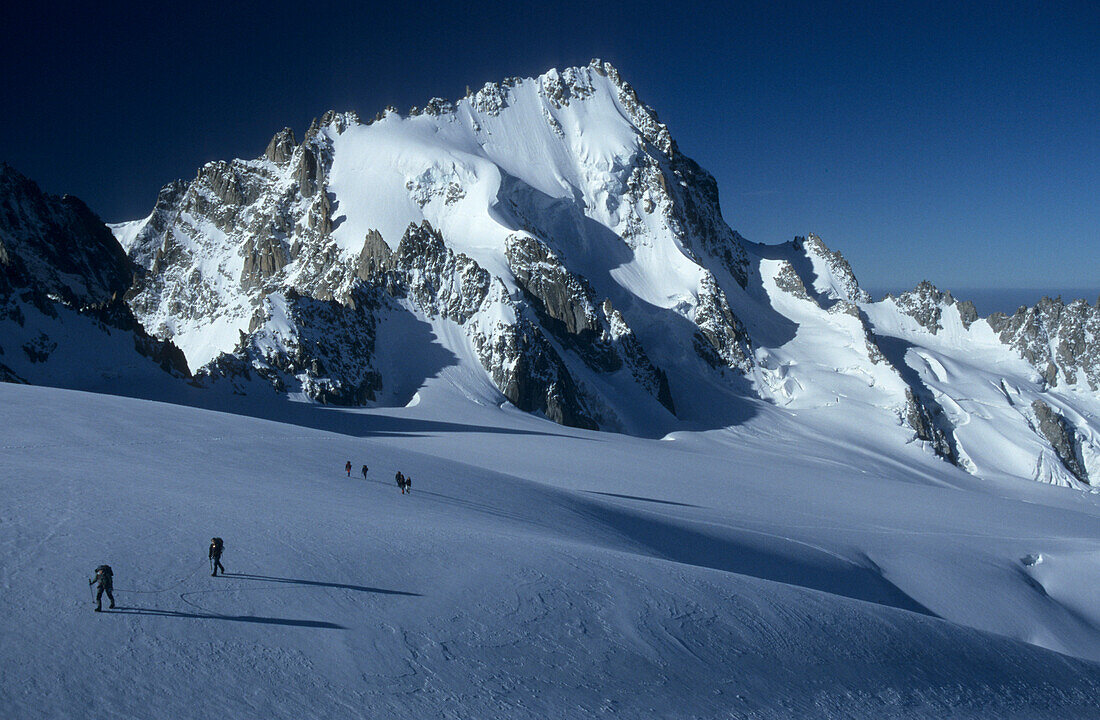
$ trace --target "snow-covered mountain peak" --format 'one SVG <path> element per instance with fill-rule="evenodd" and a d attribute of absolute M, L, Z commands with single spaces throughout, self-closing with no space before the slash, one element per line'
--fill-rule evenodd
<path fill-rule="evenodd" d="M 538 378 L 501 388 L 510 373 L 485 366 L 505 396 L 522 406 L 558 416 L 561 407 L 581 425 L 636 426 L 637 409 L 623 409 L 617 384 L 638 385 L 650 416 L 672 405 L 658 357 L 676 363 L 682 343 L 702 351 L 707 367 L 745 368 L 750 361 L 743 329 L 728 307 L 727 294 L 747 277 L 747 257 L 735 234 L 722 221 L 712 177 L 675 152 L 667 130 L 611 65 L 595 61 L 588 66 L 490 84 L 453 102 L 434 100 L 406 116 L 390 111 L 365 124 L 353 113 L 328 112 L 312 124 L 299 143 L 288 128 L 274 135 L 260 159 L 208 162 L 190 183 L 166 187 L 149 219 L 115 227 L 130 254 L 146 271 L 132 294 L 132 305 L 158 335 L 175 338 L 195 368 L 238 349 L 239 336 L 261 330 L 269 310 L 263 298 L 292 289 L 306 296 L 353 305 L 357 284 L 382 282 L 401 303 L 413 298 L 414 312 L 429 312 L 437 303 L 407 290 L 418 262 L 398 247 L 411 229 L 429 225 L 447 251 L 432 272 L 456 272 L 475 267 L 503 289 L 504 308 L 479 308 L 492 322 L 466 315 L 456 318 L 474 340 L 481 363 L 489 363 L 495 335 L 510 327 L 531 330 L 503 355 L 536 352 Z M 603 351 L 580 348 L 570 326 L 554 324 L 577 311 L 588 315 L 593 333 L 580 344 L 631 338 L 619 362 L 602 363 Z M 397 257 L 384 280 L 369 269 L 384 251 Z M 464 287 L 460 278 L 431 277 L 432 292 Z M 573 374 L 621 375 L 621 379 L 580 381 Z M 668 345 L 652 358 L 643 345 Z M 517 252 L 519 246 L 543 248 L 538 253 Z"/>
<path fill-rule="evenodd" d="M 1048 304 L 1016 316 L 979 319 L 972 305 L 930 285 L 873 303 L 845 258 L 813 233 L 776 247 L 749 243 L 725 224 L 714 178 L 679 152 L 667 128 L 610 63 L 591 64 L 487 84 L 453 101 L 434 99 L 404 115 L 390 108 L 365 123 L 354 113 L 327 112 L 312 123 L 299 141 L 289 128 L 275 133 L 261 158 L 207 163 L 190 182 L 167 185 L 149 217 L 114 229 L 143 272 L 129 296 L 134 311 L 157 336 L 174 340 L 207 382 L 229 382 L 245 393 L 256 378 L 283 391 L 337 404 L 408 402 L 413 388 L 441 375 L 463 397 L 518 407 L 568 424 L 659 436 L 681 427 L 726 428 L 775 407 L 791 413 L 819 413 L 836 433 L 862 425 L 881 429 L 879 442 L 911 443 L 975 474 L 1012 473 L 1067 484 L 1086 482 L 1100 472 L 1093 414 L 1071 410 L 1096 401 L 1098 310 L 1085 304 Z M 988 440 L 990 431 L 1028 448 L 1014 456 Z M 1065 421 L 1041 422 L 1033 407 L 1040 401 Z M 977 397 L 1002 409 L 1000 416 L 967 407 Z M 401 357 L 434 356 L 411 373 Z"/>

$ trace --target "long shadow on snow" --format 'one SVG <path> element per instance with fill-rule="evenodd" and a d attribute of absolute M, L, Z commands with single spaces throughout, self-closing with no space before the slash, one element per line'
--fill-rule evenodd
<path fill-rule="evenodd" d="M 262 380 L 245 381 L 248 391 L 247 396 L 234 392 L 227 381 L 216 381 L 211 387 L 200 388 L 164 373 L 162 383 L 144 381 L 93 388 L 72 387 L 61 381 L 35 383 L 39 385 L 155 401 L 296 425 L 301 427 L 359 437 L 412 436 L 455 432 L 472 433 L 537 435 L 571 437 L 565 433 L 560 433 L 370 414 L 357 407 L 329 406 L 308 402 L 296 402 L 277 392 Z M 386 407 L 403 407 L 424 382 L 458 363 L 457 357 L 436 340 L 429 325 L 417 319 L 406 310 L 400 310 L 397 320 L 403 338 L 411 337 L 416 347 L 415 358 L 403 363 L 404 381 Z"/>
<path fill-rule="evenodd" d="M 583 535 L 595 546 L 631 551 L 680 563 L 754 577 L 937 617 L 934 613 L 889 582 L 870 558 L 864 557 L 854 560 L 804 541 L 769 532 L 731 525 L 697 526 L 690 517 L 667 517 L 617 505 L 611 498 L 642 501 L 674 506 L 688 506 L 684 503 L 601 491 L 570 491 L 510 475 L 498 474 L 495 484 L 523 489 L 522 494 L 511 491 L 497 492 L 487 497 L 462 497 L 425 490 L 414 490 L 414 494 L 498 518 L 546 528 L 571 542 Z M 596 500 L 593 495 L 605 496 L 608 500 Z"/>
<path fill-rule="evenodd" d="M 238 397 L 239 404 L 205 403 L 199 406 L 207 409 L 295 425 L 311 429 L 337 433 L 355 437 L 412 437 L 445 433 L 469 433 L 543 436 L 582 439 L 570 434 L 466 423 L 401 417 L 363 412 L 358 408 L 345 408 L 294 402 L 279 397 L 262 403 L 242 401 Z"/>
<path fill-rule="evenodd" d="M 112 610 L 106 610 L 103 612 L 117 614 L 155 616 L 194 619 L 217 620 L 322 629 L 348 629 L 344 626 L 324 621 L 303 620 L 245 615 L 227 615 L 207 613 L 195 613 L 138 607 L 118 606 Z"/>
<path fill-rule="evenodd" d="M 938 617 L 885 578 L 870 557 L 850 559 L 825 548 L 774 533 L 737 526 L 696 526 L 690 518 L 661 516 L 591 498 L 592 495 L 684 506 L 688 504 L 603 491 L 569 491 L 508 475 L 499 475 L 500 482 L 524 487 L 523 501 L 509 502 L 516 493 L 502 492 L 488 499 L 471 499 L 423 490 L 414 493 L 495 517 L 546 528 L 570 540 L 578 540 L 576 517 L 583 518 L 581 526 L 588 529 L 588 540 L 596 546 L 622 548 L 621 538 L 647 555 L 689 565 L 744 575 Z"/>
<path fill-rule="evenodd" d="M 446 433 L 469 433 L 523 435 L 569 438 L 579 440 L 590 439 L 566 432 L 543 431 L 403 417 L 365 412 L 363 408 L 352 408 L 293 401 L 272 391 L 265 396 L 235 395 L 213 389 L 200 389 L 181 384 L 175 388 L 162 392 L 137 388 L 130 392 L 119 395 L 288 424 L 310 429 L 336 433 L 358 438 L 377 437 L 413 437 Z"/>
<path fill-rule="evenodd" d="M 625 494 L 597 491 L 585 491 L 592 494 L 618 498 L 627 499 L 674 506 L 697 508 L 701 506 L 686 503 L 650 498 Z"/>
<path fill-rule="evenodd" d="M 419 593 L 386 589 L 359 585 L 287 578 L 244 573 L 235 573 L 225 572 L 222 576 L 240 579 L 308 586 L 344 589 L 369 593 L 422 597 Z"/>
<path fill-rule="evenodd" d="M 621 508 L 595 503 L 584 513 L 657 556 L 671 561 L 764 579 L 937 617 L 934 613 L 888 581 L 870 559 L 865 558 L 867 565 L 861 565 L 828 550 L 802 541 L 752 529 L 727 526 L 728 536 L 663 521 Z"/>

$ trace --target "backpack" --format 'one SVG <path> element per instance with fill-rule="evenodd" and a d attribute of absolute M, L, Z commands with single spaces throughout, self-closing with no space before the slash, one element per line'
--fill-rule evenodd
<path fill-rule="evenodd" d="M 108 565 L 102 565 L 97 567 L 95 571 L 96 575 L 102 574 L 108 581 L 112 579 L 113 575 L 112 568 Z"/>
<path fill-rule="evenodd" d="M 220 553 L 223 549 L 224 545 L 223 541 L 220 537 L 212 538 L 212 544 L 216 552 Z"/>

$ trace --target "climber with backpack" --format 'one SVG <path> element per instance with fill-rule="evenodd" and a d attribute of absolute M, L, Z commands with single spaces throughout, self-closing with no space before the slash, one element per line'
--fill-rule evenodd
<path fill-rule="evenodd" d="M 116 608 L 113 596 L 113 571 L 109 565 L 104 564 L 95 569 L 95 576 L 89 580 L 89 586 L 96 584 L 98 588 L 95 597 L 96 605 L 95 612 L 102 612 L 101 598 L 105 591 L 110 601 L 109 608 L 112 609 Z"/>
<path fill-rule="evenodd" d="M 368 470 L 368 466 L 367 465 L 363 465 L 361 470 L 362 474 L 364 480 L 367 479 Z"/>
<path fill-rule="evenodd" d="M 212 576 L 217 576 L 218 569 L 222 570 L 224 576 L 225 570 L 220 561 L 224 546 L 223 540 L 219 537 L 212 538 L 209 550 L 209 556 L 212 568 Z"/>

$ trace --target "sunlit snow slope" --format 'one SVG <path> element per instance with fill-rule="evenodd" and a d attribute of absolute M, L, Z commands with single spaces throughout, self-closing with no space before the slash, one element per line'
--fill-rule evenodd
<path fill-rule="evenodd" d="M 421 391 L 420 404 L 404 410 L 346 411 L 307 405 L 240 406 L 254 414 L 281 413 L 280 421 L 56 389 L 0 384 L 0 559 L 1 702 L 6 718 L 402 717 L 505 718 L 673 717 L 802 718 L 1088 718 L 1100 689 L 1100 616 L 1093 595 L 1100 573 L 1100 506 L 1095 497 L 1020 480 L 991 484 L 928 461 L 842 453 L 828 439 L 761 415 L 737 434 L 688 434 L 660 441 L 570 429 L 520 413 L 474 406 L 439 382 Z M 104 561 L 115 567 L 117 611 L 93 614 L 86 579 Z M 204 550 L 212 535 L 225 537 L 227 576 L 211 578 Z M 413 478 L 412 494 L 402 496 L 391 479 L 399 469 Z"/>

